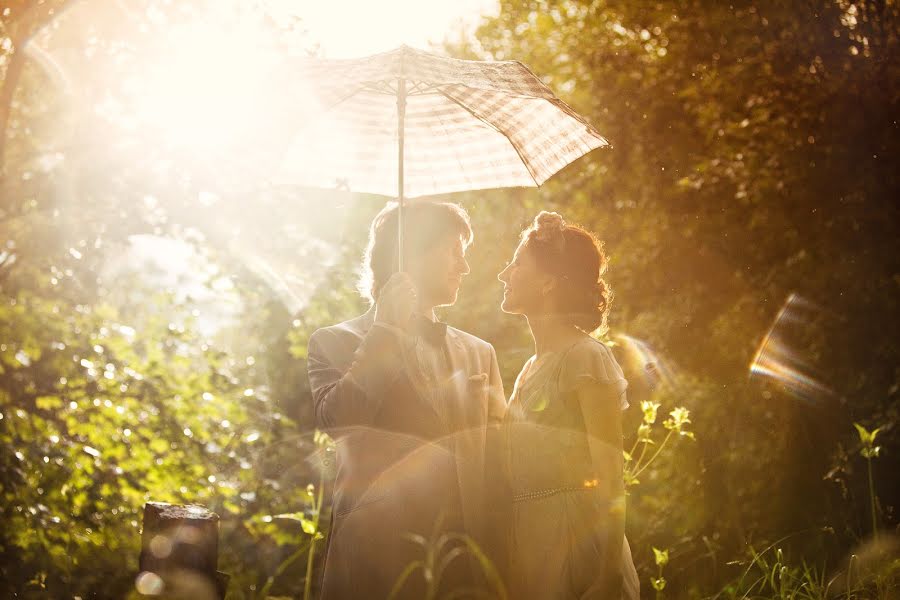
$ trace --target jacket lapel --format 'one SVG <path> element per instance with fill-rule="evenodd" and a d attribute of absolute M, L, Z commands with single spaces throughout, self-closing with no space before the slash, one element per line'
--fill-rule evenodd
<path fill-rule="evenodd" d="M 453 391 L 451 401 L 453 421 L 450 425 L 453 433 L 461 507 L 466 530 L 480 542 L 484 528 L 484 451 L 486 427 L 488 375 L 483 373 L 476 355 L 468 349 L 456 331 L 448 328 L 447 342 L 453 375 Z"/>
<path fill-rule="evenodd" d="M 449 392 L 447 396 L 449 421 L 448 425 L 451 431 L 459 431 L 474 425 L 470 408 L 473 400 L 470 396 L 470 377 L 476 373 L 470 355 L 456 331 L 448 327 L 446 343 L 446 348 L 449 359 L 451 376 L 448 384 Z"/>
<path fill-rule="evenodd" d="M 428 389 L 428 385 L 438 385 L 437 381 L 430 383 L 426 380 L 419 367 L 417 357 L 413 356 L 397 356 L 396 360 L 404 362 L 406 378 L 415 397 L 409 399 L 419 404 L 432 414 L 443 430 L 452 431 L 455 424 L 442 416 L 434 405 Z M 374 306 L 365 314 L 349 322 L 348 326 L 352 327 L 357 332 L 361 339 L 365 337 L 374 325 L 375 310 Z M 451 362 L 451 372 L 456 374 L 456 366 L 454 361 L 458 360 L 457 356 L 464 356 L 464 350 L 458 338 L 455 344 L 450 343 L 450 331 L 448 327 L 448 352 Z M 457 395 L 451 392 L 447 395 L 454 398 L 448 401 L 453 404 Z M 451 405 L 450 414 L 455 416 L 455 410 Z"/>

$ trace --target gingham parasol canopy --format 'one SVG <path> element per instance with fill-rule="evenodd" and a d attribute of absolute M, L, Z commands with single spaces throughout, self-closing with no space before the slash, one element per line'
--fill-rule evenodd
<path fill-rule="evenodd" d="M 334 188 L 404 198 L 490 188 L 538 186 L 562 168 L 593 149 L 609 145 L 606 139 L 550 90 L 525 65 L 517 61 L 472 61 L 449 58 L 402 46 L 394 50 L 358 59 L 301 59 L 294 71 L 305 84 L 306 92 L 296 103 L 304 123 L 292 138 L 279 175 L 282 182 L 314 187 Z"/>

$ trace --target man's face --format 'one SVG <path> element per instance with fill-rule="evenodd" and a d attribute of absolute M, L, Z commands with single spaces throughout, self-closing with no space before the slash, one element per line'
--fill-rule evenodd
<path fill-rule="evenodd" d="M 462 277 L 471 271 L 465 257 L 466 249 L 460 236 L 452 235 L 439 241 L 423 255 L 409 258 L 409 272 L 418 290 L 420 302 L 423 306 L 441 306 L 452 305 L 456 300 Z"/>

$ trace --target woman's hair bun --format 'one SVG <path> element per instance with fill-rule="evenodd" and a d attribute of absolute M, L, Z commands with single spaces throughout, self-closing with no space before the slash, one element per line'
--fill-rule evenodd
<path fill-rule="evenodd" d="M 535 218 L 532 228 L 537 238 L 541 240 L 547 240 L 563 234 L 567 226 L 565 221 L 561 215 L 557 212 L 541 211 Z"/>

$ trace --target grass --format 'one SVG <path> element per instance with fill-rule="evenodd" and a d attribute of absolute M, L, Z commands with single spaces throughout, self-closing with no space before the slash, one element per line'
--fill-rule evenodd
<path fill-rule="evenodd" d="M 887 544 L 873 540 L 862 546 L 858 554 L 852 554 L 845 567 L 829 573 L 825 565 L 819 566 L 808 564 L 805 560 L 798 564 L 791 564 L 777 545 L 785 540 L 781 539 L 761 551 L 749 548 L 750 557 L 742 574 L 713 597 L 713 600 L 725 599 L 730 600 L 896 600 L 900 595 L 900 559 L 896 558 L 897 542 Z"/>

